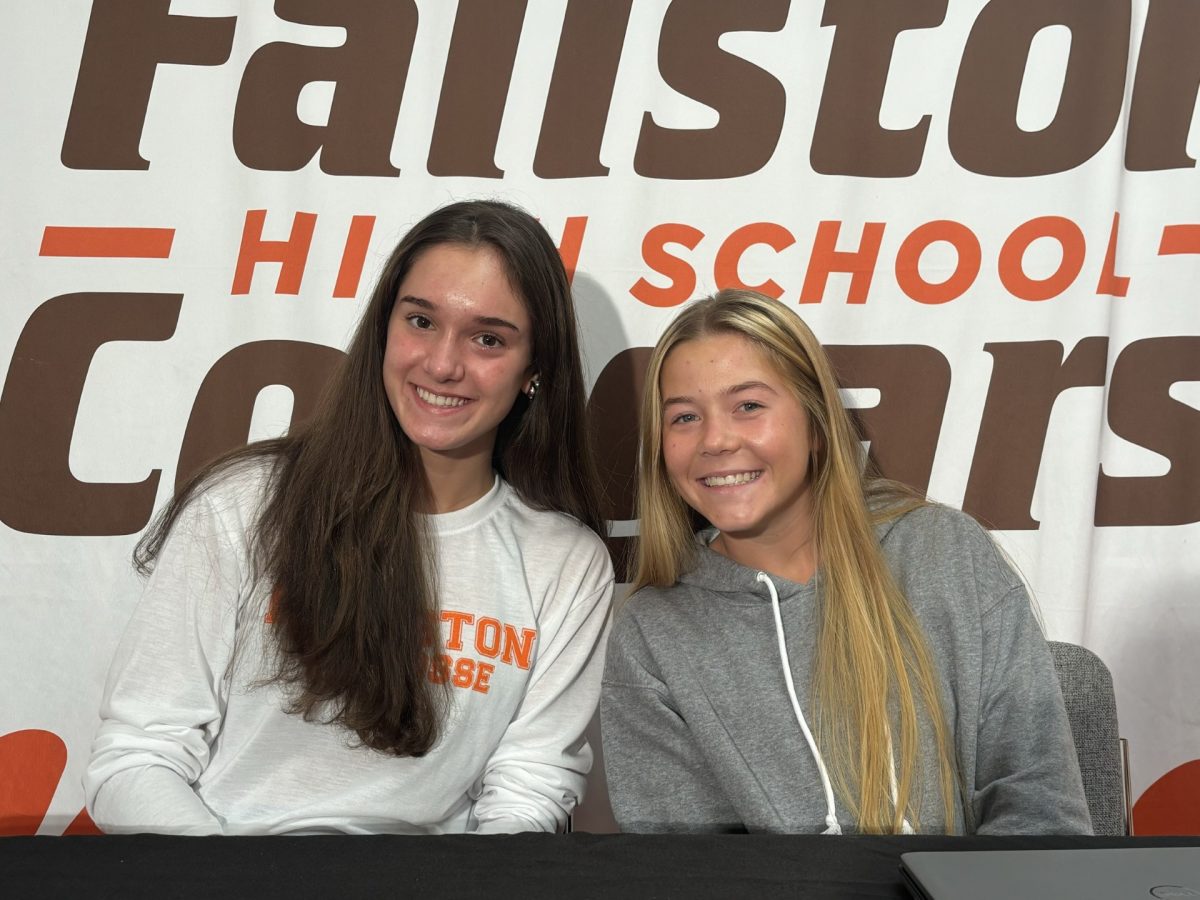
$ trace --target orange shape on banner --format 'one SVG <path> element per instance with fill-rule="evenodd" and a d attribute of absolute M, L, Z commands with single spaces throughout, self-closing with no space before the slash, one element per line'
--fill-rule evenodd
<path fill-rule="evenodd" d="M 1134 830 L 1137 835 L 1200 835 L 1200 758 L 1176 767 L 1159 778 L 1139 797 L 1133 808 Z"/>
<path fill-rule="evenodd" d="M 175 232 L 174 228 L 82 227 L 52 226 L 46 225 L 38 256 L 46 257 L 107 258 L 143 258 L 164 259 L 169 258 Z"/>
<path fill-rule="evenodd" d="M 64 836 L 81 835 L 103 835 L 104 833 L 94 822 L 84 807 L 63 832 Z"/>
<path fill-rule="evenodd" d="M 1200 226 L 1192 224 L 1165 225 L 1162 231 L 1158 255 L 1176 255 L 1200 253 Z"/>
<path fill-rule="evenodd" d="M 0 736 L 0 835 L 34 835 L 46 815 L 66 765 L 67 751 L 65 744 L 57 735 L 43 730 L 29 729 Z"/>

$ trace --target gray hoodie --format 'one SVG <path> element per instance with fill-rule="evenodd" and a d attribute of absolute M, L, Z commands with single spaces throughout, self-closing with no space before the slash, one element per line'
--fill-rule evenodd
<path fill-rule="evenodd" d="M 837 831 L 854 832 L 858 827 L 843 801 L 825 790 L 818 761 L 821 748 L 808 744 L 787 692 L 769 588 L 776 589 L 795 690 L 803 716 L 816 728 L 811 691 L 820 573 L 804 585 L 757 573 L 707 548 L 708 532 L 692 569 L 673 588 L 639 590 L 618 613 L 610 639 L 601 703 L 604 757 L 613 810 L 625 831 L 737 831 L 818 832 L 829 830 L 831 802 Z M 932 654 L 964 786 L 953 830 L 992 834 L 1091 833 L 1075 751 L 1050 653 L 1022 584 L 985 531 L 969 515 L 944 507 L 927 505 L 877 528 L 884 555 L 922 626 Z M 937 760 L 926 721 L 917 772 L 926 788 L 919 803 L 921 832 L 945 831 Z"/>

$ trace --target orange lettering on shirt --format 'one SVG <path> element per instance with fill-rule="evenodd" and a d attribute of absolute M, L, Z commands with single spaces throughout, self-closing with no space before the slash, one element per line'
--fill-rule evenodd
<path fill-rule="evenodd" d="M 483 617 L 476 623 L 475 634 L 475 648 L 480 654 L 494 659 L 500 653 L 502 628 L 500 621 L 490 617 Z"/>
<path fill-rule="evenodd" d="M 513 625 L 504 624 L 502 661 L 510 665 L 515 663 L 519 668 L 526 670 L 530 668 L 531 653 L 534 640 L 537 634 L 536 630 L 527 628 L 521 629 L 520 634 Z"/>
<path fill-rule="evenodd" d="M 463 646 L 462 637 L 462 625 L 474 623 L 474 614 L 450 610 L 443 610 L 440 615 L 443 622 L 449 622 L 451 627 L 450 635 L 445 644 L 447 650 L 461 650 Z"/>
<path fill-rule="evenodd" d="M 495 669 L 494 665 L 483 662 L 479 662 L 476 667 L 477 674 L 472 689 L 481 693 L 488 693 L 490 686 L 490 678 Z"/>
<path fill-rule="evenodd" d="M 462 657 L 457 660 L 454 665 L 453 686 L 460 688 L 468 688 L 473 685 L 475 678 L 475 660 L 469 657 Z"/>

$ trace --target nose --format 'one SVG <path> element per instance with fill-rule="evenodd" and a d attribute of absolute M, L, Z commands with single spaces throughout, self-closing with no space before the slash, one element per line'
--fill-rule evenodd
<path fill-rule="evenodd" d="M 460 380 L 464 374 L 464 369 L 458 344 L 453 334 L 447 333 L 432 343 L 425 358 L 425 370 L 435 379 L 440 382 L 447 382 Z"/>
<path fill-rule="evenodd" d="M 704 420 L 700 444 L 700 450 L 703 455 L 710 456 L 719 455 L 733 451 L 737 446 L 737 433 L 726 421 L 719 417 L 709 417 Z"/>

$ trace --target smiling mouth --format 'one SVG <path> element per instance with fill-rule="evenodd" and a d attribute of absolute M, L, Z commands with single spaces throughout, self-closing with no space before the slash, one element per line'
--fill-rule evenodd
<path fill-rule="evenodd" d="M 719 476 L 712 476 L 699 479 L 706 487 L 719 487 L 741 485 L 750 483 L 758 479 L 762 474 L 762 469 Z"/>
<path fill-rule="evenodd" d="M 472 401 L 468 399 L 460 397 L 436 394 L 424 388 L 414 385 L 415 391 L 418 397 L 427 404 L 433 406 L 440 408 L 456 408 L 461 407 Z"/>

